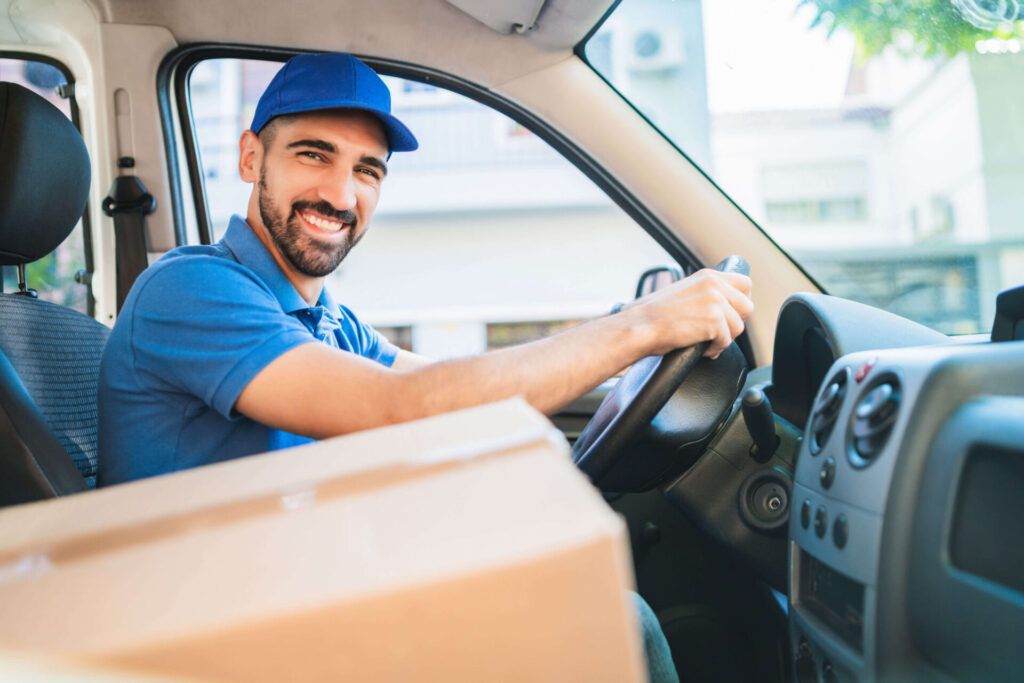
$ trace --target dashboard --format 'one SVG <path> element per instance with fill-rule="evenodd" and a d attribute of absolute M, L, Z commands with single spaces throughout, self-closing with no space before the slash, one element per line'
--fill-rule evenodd
<path fill-rule="evenodd" d="M 1024 517 L 1024 341 L 957 343 L 915 324 L 863 306 L 823 296 L 800 295 L 789 300 L 781 313 L 773 379 L 773 404 L 780 419 L 800 429 L 788 502 L 787 575 L 791 651 L 795 681 L 1011 681 L 1024 669 L 1024 545 L 1019 523 Z"/>
<path fill-rule="evenodd" d="M 627 463 L 634 480 L 621 480 L 643 488 L 672 461 L 677 468 L 658 486 L 671 502 L 783 598 L 786 605 L 793 681 L 877 683 L 1018 681 L 1024 668 L 1024 367 L 1024 287 L 1000 294 L 992 337 L 951 338 L 916 323 L 863 304 L 819 294 L 794 294 L 779 311 L 772 367 L 748 370 L 739 350 L 697 366 L 651 424 Z"/>

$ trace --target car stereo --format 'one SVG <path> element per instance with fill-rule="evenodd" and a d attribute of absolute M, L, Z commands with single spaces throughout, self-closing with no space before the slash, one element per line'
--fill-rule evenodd
<path fill-rule="evenodd" d="M 863 649 L 864 606 L 865 592 L 864 584 L 850 578 L 835 570 L 806 552 L 800 551 L 799 591 L 800 599 L 808 611 L 820 620 L 860 653 Z"/>

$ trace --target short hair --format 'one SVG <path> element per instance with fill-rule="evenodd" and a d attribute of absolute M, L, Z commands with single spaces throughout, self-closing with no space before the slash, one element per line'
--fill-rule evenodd
<path fill-rule="evenodd" d="M 263 126 L 257 135 L 265 149 L 269 149 L 278 133 L 278 129 L 282 123 L 286 123 L 298 117 L 298 114 L 283 114 L 273 118 Z"/>

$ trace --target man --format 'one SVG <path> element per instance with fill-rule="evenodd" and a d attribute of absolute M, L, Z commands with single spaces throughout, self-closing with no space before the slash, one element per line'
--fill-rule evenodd
<path fill-rule="evenodd" d="M 640 358 L 710 340 L 708 355 L 717 356 L 743 329 L 743 320 L 752 312 L 749 278 L 707 270 L 632 304 L 616 315 L 589 322 L 545 340 L 469 358 L 435 363 L 396 348 L 347 309 L 334 303 L 323 282 L 366 232 L 385 180 L 390 153 L 416 150 L 415 136 L 390 113 L 390 94 L 373 70 L 349 55 L 329 54 L 296 56 L 281 69 L 259 101 L 251 128 L 240 138 L 240 175 L 253 186 L 245 219 L 235 216 L 218 245 L 176 248 L 144 272 L 132 288 L 108 342 L 100 369 L 100 484 L 108 485 L 521 395 L 540 411 L 550 414 Z M 651 677 L 659 681 L 677 681 L 663 636 L 649 607 L 636 596 Z"/>
<path fill-rule="evenodd" d="M 415 150 L 415 136 L 390 113 L 388 88 L 370 68 L 349 55 L 303 55 L 293 59 L 277 74 L 258 103 L 252 126 L 240 137 L 240 177 L 253 185 L 245 219 L 235 216 L 220 244 L 174 249 L 142 274 L 125 302 L 102 360 L 100 384 L 100 484 L 107 485 L 289 446 L 316 439 L 404 421 L 518 395 L 549 415 L 638 359 L 710 339 L 707 355 L 716 356 L 743 330 L 743 320 L 752 312 L 749 278 L 706 270 L 627 306 L 620 313 L 586 323 L 551 338 L 474 357 L 435 363 L 398 349 L 329 296 L 323 282 L 367 230 L 385 180 L 390 153 Z"/>

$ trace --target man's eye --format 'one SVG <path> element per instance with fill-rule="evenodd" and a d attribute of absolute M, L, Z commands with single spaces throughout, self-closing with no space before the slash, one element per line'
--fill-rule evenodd
<path fill-rule="evenodd" d="M 320 161 L 324 161 L 323 155 L 319 153 L 310 151 L 303 151 L 299 153 L 299 155 L 315 160 Z"/>
<path fill-rule="evenodd" d="M 357 172 L 363 173 L 375 179 L 380 180 L 381 176 L 379 171 L 371 167 L 358 167 Z"/>

